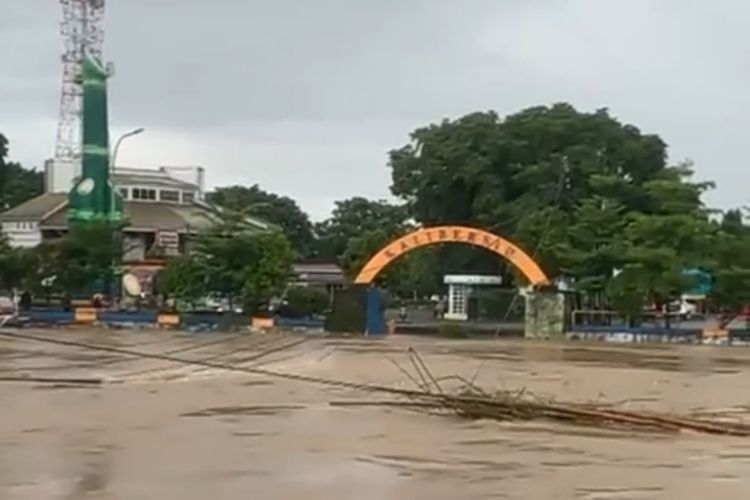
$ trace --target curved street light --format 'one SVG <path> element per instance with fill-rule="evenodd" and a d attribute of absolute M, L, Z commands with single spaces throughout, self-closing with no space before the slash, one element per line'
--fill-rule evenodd
<path fill-rule="evenodd" d="M 138 128 L 120 136 L 117 140 L 114 147 L 110 167 L 110 171 L 113 173 L 116 165 L 116 160 L 119 148 L 123 140 L 133 136 L 138 135 L 145 131 L 145 128 Z"/>
<path fill-rule="evenodd" d="M 115 144 L 110 161 L 109 170 L 110 175 L 114 177 L 115 168 L 117 155 L 122 141 L 130 137 L 140 134 L 146 130 L 141 127 L 123 134 L 118 138 Z M 111 207 L 115 206 L 114 199 L 115 201 L 115 189 L 111 189 Z M 107 287 L 111 296 L 115 296 L 113 289 L 114 288 L 113 283 L 110 282 Z M 122 261 L 119 262 L 113 261 L 113 267 L 121 265 Z M 111 184 L 115 179 L 110 179 Z"/>

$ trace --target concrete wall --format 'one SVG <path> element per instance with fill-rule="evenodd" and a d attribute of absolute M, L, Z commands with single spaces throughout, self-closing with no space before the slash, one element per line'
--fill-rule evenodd
<path fill-rule="evenodd" d="M 55 160 L 47 160 L 45 163 L 45 192 L 63 192 L 67 193 L 72 187 L 74 179 L 80 175 L 81 171 L 81 165 L 80 161 L 74 162 Z"/>
<path fill-rule="evenodd" d="M 526 300 L 525 337 L 530 339 L 547 340 L 561 340 L 565 338 L 565 299 L 564 295 L 556 292 L 543 292 L 537 291 L 528 293 Z"/>

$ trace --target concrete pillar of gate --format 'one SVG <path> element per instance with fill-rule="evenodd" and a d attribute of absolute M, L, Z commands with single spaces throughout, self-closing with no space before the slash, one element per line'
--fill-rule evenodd
<path fill-rule="evenodd" d="M 528 293 L 526 297 L 525 324 L 525 338 L 539 340 L 563 340 L 565 332 L 565 298 L 563 294 L 555 291 L 534 291 Z"/>

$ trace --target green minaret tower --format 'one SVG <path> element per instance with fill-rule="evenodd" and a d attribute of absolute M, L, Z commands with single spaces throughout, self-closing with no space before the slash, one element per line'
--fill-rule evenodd
<path fill-rule="evenodd" d="M 82 121 L 83 125 L 82 164 L 81 176 L 76 182 L 69 194 L 69 202 L 68 217 L 71 222 L 84 222 L 95 221 L 118 222 L 123 220 L 122 198 L 113 187 L 110 177 L 110 162 L 107 96 L 107 80 L 110 75 L 99 60 L 86 56 L 83 61 L 82 67 L 83 103 Z"/>

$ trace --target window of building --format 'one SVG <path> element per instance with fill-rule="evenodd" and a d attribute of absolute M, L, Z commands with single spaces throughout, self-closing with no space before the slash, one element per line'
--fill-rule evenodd
<path fill-rule="evenodd" d="M 156 189 L 136 188 L 132 188 L 132 198 L 136 200 L 156 200 Z"/>
<path fill-rule="evenodd" d="M 161 201 L 174 202 L 179 202 L 180 195 L 179 191 L 171 190 L 160 190 L 159 196 Z"/>
<path fill-rule="evenodd" d="M 190 203 L 194 202 L 195 197 L 193 192 L 183 192 L 182 195 L 182 199 L 183 203 Z"/>
<path fill-rule="evenodd" d="M 126 188 L 121 188 L 119 191 L 123 199 L 128 199 L 128 191 L 130 191 Z"/>

